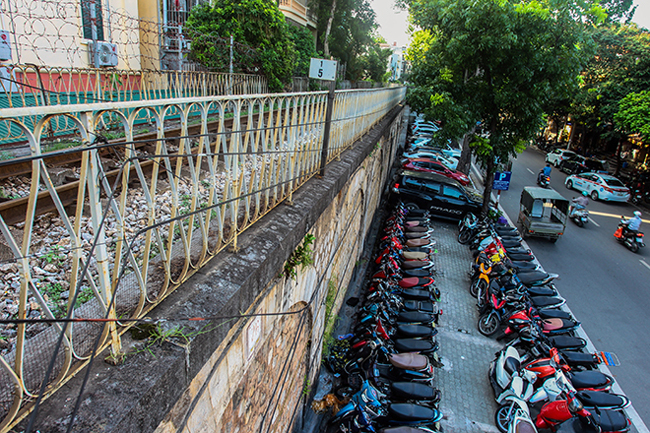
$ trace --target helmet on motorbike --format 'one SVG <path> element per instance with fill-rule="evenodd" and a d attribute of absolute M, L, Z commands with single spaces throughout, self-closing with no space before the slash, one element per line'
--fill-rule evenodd
<path fill-rule="evenodd" d="M 582 195 L 584 196 L 588 196 L 588 195 L 587 191 L 582 191 Z"/>
<path fill-rule="evenodd" d="M 635 216 L 640 218 L 642 214 L 640 211 L 636 211 L 633 213 Z"/>

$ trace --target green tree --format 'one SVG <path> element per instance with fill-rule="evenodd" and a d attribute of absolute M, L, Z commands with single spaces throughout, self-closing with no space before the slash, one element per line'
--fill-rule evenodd
<path fill-rule="evenodd" d="M 271 90 L 280 91 L 290 81 L 295 68 L 296 54 L 285 19 L 273 0 L 222 0 L 213 4 L 202 4 L 192 8 L 185 27 L 192 40 L 191 56 L 199 62 L 212 69 L 227 71 L 229 62 L 229 47 L 222 44 L 215 44 L 215 40 L 228 38 L 232 35 L 239 48 L 243 44 L 254 50 L 236 50 L 235 68 L 237 72 L 255 73 L 259 70 L 266 75 Z"/>
<path fill-rule="evenodd" d="M 619 111 L 614 115 L 614 119 L 618 127 L 623 131 L 630 134 L 639 134 L 645 142 L 650 142 L 650 91 L 644 91 L 637 93 L 630 93 L 619 102 Z"/>
<path fill-rule="evenodd" d="M 346 65 L 346 79 L 359 80 L 363 78 L 365 71 L 362 57 L 373 43 L 373 34 L 377 27 L 375 13 L 367 0 L 311 0 L 309 4 L 310 10 L 314 11 L 316 16 L 318 38 L 317 45 L 318 50 L 323 50 L 325 57 L 331 56 Z"/>
<path fill-rule="evenodd" d="M 532 139 L 543 123 L 544 106 L 554 94 L 565 93 L 576 87 L 578 74 L 589 55 L 589 40 L 585 31 L 585 20 L 604 19 L 605 14 L 595 1 L 550 0 L 528 1 L 506 0 L 406 0 L 414 23 L 429 34 L 418 38 L 419 44 L 408 56 L 417 59 L 412 65 L 411 81 L 415 86 L 408 96 L 410 105 L 428 117 L 443 120 L 442 137 L 448 139 L 464 136 L 463 162 L 467 164 L 470 144 L 486 173 L 484 199 L 484 212 L 488 209 L 493 175 L 500 163 L 505 163 Z M 489 134 L 488 139 L 474 135 L 478 123 Z"/>
<path fill-rule="evenodd" d="M 362 56 L 362 63 L 364 70 L 364 78 L 377 82 L 385 82 L 390 74 L 388 70 L 388 63 L 392 53 L 391 48 L 381 48 L 380 44 L 387 42 L 381 37 L 375 37 L 373 42 L 368 48 L 366 54 Z"/>
<path fill-rule="evenodd" d="M 577 127 L 582 131 L 581 144 L 584 149 L 596 150 L 602 141 L 610 151 L 616 150 L 618 156 L 620 152 L 621 144 L 626 139 L 626 133 L 615 125 L 614 116 L 619 110 L 620 101 L 630 93 L 636 93 L 650 88 L 650 32 L 639 29 L 636 24 L 622 26 L 618 25 L 604 26 L 594 29 L 592 35 L 597 47 L 596 52 L 581 75 L 582 85 L 574 98 L 571 113 Z"/>
<path fill-rule="evenodd" d="M 311 58 L 318 57 L 316 50 L 314 38 L 311 33 L 307 28 L 300 26 L 289 26 L 290 32 L 290 37 L 295 47 L 297 57 L 295 69 L 293 75 L 299 77 L 307 76 L 309 72 L 310 62 Z"/>

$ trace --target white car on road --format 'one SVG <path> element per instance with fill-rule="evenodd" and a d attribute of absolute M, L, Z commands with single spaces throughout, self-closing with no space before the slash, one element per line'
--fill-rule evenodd
<path fill-rule="evenodd" d="M 577 156 L 575 152 L 569 150 L 563 149 L 556 149 L 547 154 L 545 161 L 552 164 L 556 167 L 560 166 L 560 162 L 569 158 Z"/>
<path fill-rule="evenodd" d="M 591 172 L 587 172 L 568 176 L 565 181 L 565 186 L 569 189 L 575 189 L 581 191 L 586 191 L 590 196 L 592 200 L 601 200 L 621 202 L 627 202 L 630 197 L 630 191 L 620 180 L 610 175 Z"/>

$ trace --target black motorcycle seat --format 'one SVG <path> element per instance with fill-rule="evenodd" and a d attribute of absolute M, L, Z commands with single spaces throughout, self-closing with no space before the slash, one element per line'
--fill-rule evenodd
<path fill-rule="evenodd" d="M 529 261 L 511 261 L 511 262 L 510 266 L 518 272 L 525 272 L 529 270 L 534 270 L 536 269 L 538 265 Z"/>
<path fill-rule="evenodd" d="M 402 269 L 401 272 L 404 277 L 415 277 L 422 278 L 431 276 L 431 272 L 427 269 Z"/>
<path fill-rule="evenodd" d="M 397 427 L 392 427 L 384 428 L 380 430 L 380 433 L 420 433 L 424 432 L 420 429 L 412 427 L 406 426 L 401 426 Z"/>
<path fill-rule="evenodd" d="M 515 234 L 519 234 L 518 230 L 516 228 L 509 226 L 497 226 L 493 228 L 495 229 L 495 231 L 500 235 Z"/>
<path fill-rule="evenodd" d="M 591 366 L 596 365 L 598 361 L 594 357 L 594 355 L 590 353 L 586 353 L 571 351 L 562 351 L 561 353 L 562 357 L 568 364 L 573 366 L 577 365 L 586 366 Z"/>
<path fill-rule="evenodd" d="M 572 315 L 568 312 L 556 309 L 541 309 L 537 311 L 539 312 L 538 313 L 541 318 L 559 318 L 572 320 L 573 319 Z"/>
<path fill-rule="evenodd" d="M 600 427 L 603 432 L 613 432 L 622 431 L 628 428 L 628 421 L 626 415 L 620 410 L 608 410 L 604 409 L 597 412 L 594 410 L 592 414 L 596 422 Z"/>
<path fill-rule="evenodd" d="M 627 398 L 623 398 L 622 396 L 615 394 L 611 394 L 607 392 L 597 391 L 579 391 L 577 395 L 579 399 L 585 407 L 614 408 L 623 406 L 628 402 Z"/>
<path fill-rule="evenodd" d="M 538 307 L 543 307 L 557 304 L 562 301 L 561 300 L 560 298 L 551 296 L 531 296 L 530 298 L 533 305 L 533 306 Z"/>
<path fill-rule="evenodd" d="M 505 247 L 506 252 L 508 255 L 513 254 L 530 254 L 529 250 L 525 248 L 520 246 L 515 246 L 517 247 Z"/>
<path fill-rule="evenodd" d="M 437 329 L 432 328 L 431 326 L 415 325 L 401 325 L 397 327 L 397 333 L 402 336 L 411 338 L 412 337 L 432 337 L 438 333 Z"/>
<path fill-rule="evenodd" d="M 415 352 L 430 353 L 436 351 L 438 348 L 438 344 L 436 341 L 426 340 L 411 338 L 403 338 L 399 339 L 393 340 L 395 349 L 396 351 L 401 353 L 406 352 Z"/>
<path fill-rule="evenodd" d="M 397 293 L 406 299 L 417 300 L 431 300 L 431 295 L 429 291 L 425 290 L 414 289 L 403 289 Z"/>
<path fill-rule="evenodd" d="M 414 311 L 407 311 L 399 313 L 399 314 L 396 320 L 399 322 L 408 323 L 431 323 L 434 319 L 432 315 L 420 312 Z"/>
<path fill-rule="evenodd" d="M 414 421 L 434 419 L 436 415 L 433 409 L 415 404 L 405 403 L 397 403 L 389 405 L 389 417 L 396 419 L 407 421 Z"/>
<path fill-rule="evenodd" d="M 503 239 L 501 239 L 502 245 L 503 243 L 504 248 L 509 249 L 520 247 L 521 247 L 521 242 L 517 240 Z"/>
<path fill-rule="evenodd" d="M 524 271 L 517 273 L 517 275 L 521 282 L 524 284 L 532 283 L 547 279 L 550 275 L 548 273 L 536 270 L 531 271 Z"/>
<path fill-rule="evenodd" d="M 554 289 L 550 287 L 546 286 L 532 286 L 534 287 L 530 287 L 526 290 L 530 296 L 554 296 L 558 295 L 558 292 Z"/>
<path fill-rule="evenodd" d="M 532 254 L 528 253 L 515 253 L 507 252 L 508 257 L 513 261 L 533 261 L 535 258 Z"/>
<path fill-rule="evenodd" d="M 569 373 L 568 377 L 574 387 L 578 390 L 585 388 L 588 388 L 606 386 L 609 382 L 608 376 L 598 371 L 581 371 L 577 372 Z"/>
<path fill-rule="evenodd" d="M 555 336 L 549 338 L 551 345 L 559 349 L 571 349 L 575 350 L 580 349 L 586 346 L 586 340 L 580 338 L 568 336 Z"/>
<path fill-rule="evenodd" d="M 432 313 L 438 311 L 434 303 L 430 301 L 422 301 L 408 300 L 404 302 L 404 309 L 411 311 L 418 311 Z"/>
<path fill-rule="evenodd" d="M 404 235 L 406 239 L 428 239 L 429 237 L 428 233 L 426 232 L 405 232 Z"/>
<path fill-rule="evenodd" d="M 398 399 L 434 400 L 438 400 L 440 397 L 440 391 L 435 388 L 423 383 L 409 382 L 394 382 L 391 386 L 391 397 Z"/>

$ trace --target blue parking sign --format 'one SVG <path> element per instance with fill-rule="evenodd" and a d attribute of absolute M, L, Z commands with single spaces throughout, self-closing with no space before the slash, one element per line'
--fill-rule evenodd
<path fill-rule="evenodd" d="M 504 172 L 496 172 L 493 182 L 493 190 L 501 190 L 505 191 L 509 189 L 509 185 L 512 173 L 509 170 Z"/>

